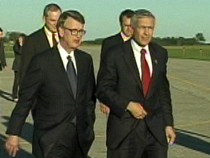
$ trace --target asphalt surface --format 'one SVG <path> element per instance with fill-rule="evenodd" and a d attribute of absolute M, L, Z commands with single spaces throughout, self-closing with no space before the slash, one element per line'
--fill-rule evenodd
<path fill-rule="evenodd" d="M 209 74 L 210 66 L 210 62 L 202 61 L 178 59 L 169 59 L 168 66 L 168 77 L 170 82 L 172 97 L 176 131 L 177 133 L 177 139 L 174 145 L 169 146 L 169 158 L 210 158 L 210 113 L 210 72 Z M 11 92 L 13 80 L 13 72 L 11 69 L 12 59 L 7 59 L 8 65 L 7 69 L 3 71 L 0 71 L 0 158 L 5 158 L 9 157 L 4 150 L 4 143 L 6 138 L 5 131 L 11 112 L 15 105 L 11 98 Z M 96 138 L 89 154 L 91 158 L 106 158 L 105 134 L 107 117 L 99 111 L 97 106 L 96 111 L 97 117 L 95 127 Z M 22 133 L 21 144 L 21 150 L 17 157 L 22 158 L 32 158 L 31 151 L 31 141 L 33 126 L 30 114 L 28 117 Z M 94 60 L 95 72 L 97 73 L 99 62 L 99 58 L 100 46 L 95 46 L 93 47 L 87 46 L 82 48 L 92 54 Z"/>

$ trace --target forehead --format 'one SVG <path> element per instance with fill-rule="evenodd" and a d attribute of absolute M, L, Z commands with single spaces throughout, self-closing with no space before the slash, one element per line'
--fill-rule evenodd
<path fill-rule="evenodd" d="M 131 20 L 132 19 L 126 16 L 123 16 L 122 21 L 123 23 Z"/>
<path fill-rule="evenodd" d="M 55 11 L 48 11 L 46 18 L 57 18 L 58 19 L 61 14 L 61 11 L 59 10 Z"/>
<path fill-rule="evenodd" d="M 151 17 L 142 17 L 137 19 L 137 24 L 139 25 L 143 25 L 154 26 L 155 24 L 155 19 Z"/>
<path fill-rule="evenodd" d="M 122 25 L 130 25 L 131 23 L 131 18 L 124 17 L 122 20 L 121 26 Z"/>
<path fill-rule="evenodd" d="M 64 25 L 68 27 L 77 28 L 81 28 L 85 25 L 80 22 L 76 20 L 71 17 L 68 17 L 65 22 Z"/>

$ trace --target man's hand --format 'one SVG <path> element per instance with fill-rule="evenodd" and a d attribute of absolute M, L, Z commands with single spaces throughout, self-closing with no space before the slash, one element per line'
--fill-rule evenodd
<path fill-rule="evenodd" d="M 143 107 L 140 103 L 133 102 L 129 102 L 128 107 L 127 105 L 127 110 L 129 110 L 133 116 L 137 119 L 144 119 L 147 115 L 147 113 Z"/>
<path fill-rule="evenodd" d="M 104 104 L 102 103 L 100 103 L 100 111 L 105 114 L 108 115 L 110 112 L 110 108 Z"/>
<path fill-rule="evenodd" d="M 169 144 L 173 144 L 175 140 L 176 136 L 174 128 L 170 126 L 167 126 L 165 130 L 166 132 L 166 136 Z"/>
<path fill-rule="evenodd" d="M 5 143 L 5 147 L 7 151 L 10 156 L 15 157 L 16 156 L 19 149 L 20 149 L 19 142 L 19 137 L 14 135 L 10 135 L 7 139 Z"/>

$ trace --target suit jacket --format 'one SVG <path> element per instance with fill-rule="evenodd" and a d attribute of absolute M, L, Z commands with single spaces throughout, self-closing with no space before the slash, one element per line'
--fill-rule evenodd
<path fill-rule="evenodd" d="M 6 65 L 7 67 L 5 54 L 4 48 L 3 39 L 0 39 L 0 70 L 2 70 Z"/>
<path fill-rule="evenodd" d="M 152 83 L 151 88 L 147 96 L 144 97 L 142 85 L 139 74 L 131 44 L 130 40 L 121 45 L 107 52 L 106 56 L 102 59 L 98 77 L 98 82 L 97 95 L 100 101 L 109 106 L 111 110 L 108 120 L 107 127 L 107 146 L 112 149 L 117 148 L 118 146 L 129 133 L 135 128 L 139 121 L 132 116 L 126 109 L 127 106 L 130 101 L 138 102 L 143 105 L 148 112 L 148 116 L 146 116 L 145 121 L 150 130 L 159 142 L 166 145 L 167 143 L 165 132 L 165 127 L 168 125 L 173 125 L 173 121 L 171 100 L 169 87 L 169 83 L 166 76 L 166 71 L 167 67 L 166 65 L 168 57 L 167 56 L 167 50 L 158 45 L 153 43 L 149 43 L 149 50 L 150 50 L 153 68 Z"/>
<path fill-rule="evenodd" d="M 112 36 L 105 38 L 102 43 L 101 50 L 101 58 L 104 56 L 105 52 L 106 52 L 110 49 L 116 46 L 124 43 L 124 42 L 122 38 L 121 33 L 117 33 L 119 34 L 116 34 Z"/>
<path fill-rule="evenodd" d="M 25 120 L 32 106 L 34 106 L 33 113 L 34 125 L 33 148 L 33 152 L 37 157 L 41 158 L 40 151 L 38 150 L 42 144 L 40 144 L 40 140 L 45 140 L 50 142 L 43 142 L 46 144 L 56 142 L 59 136 L 65 128 L 66 123 L 72 123 L 72 119 L 76 117 L 76 126 L 80 145 L 86 155 L 94 139 L 93 126 L 95 119 L 95 98 L 94 94 L 95 88 L 95 82 L 92 59 L 90 55 L 80 50 L 75 50 L 75 57 L 77 68 L 77 93 L 76 98 L 74 98 L 66 72 L 64 68 L 62 60 L 56 46 L 40 54 L 36 55 L 29 64 L 29 67 L 23 80 L 19 93 L 19 100 L 12 113 L 6 134 L 20 135 Z M 51 134 L 51 140 L 42 138 Z M 35 99 L 37 103 L 33 105 Z"/>
<path fill-rule="evenodd" d="M 12 64 L 12 69 L 15 71 L 19 71 L 20 69 L 21 56 L 22 52 L 22 45 L 21 47 L 19 43 L 17 40 L 14 46 L 13 47 L 14 57 L 13 66 Z"/>
<path fill-rule="evenodd" d="M 38 30 L 26 37 L 26 39 L 23 46 L 21 58 L 20 75 L 20 76 L 21 82 L 23 78 L 30 62 L 33 56 L 39 53 L 43 52 L 51 47 L 49 43 L 45 32 L 44 27 Z"/>

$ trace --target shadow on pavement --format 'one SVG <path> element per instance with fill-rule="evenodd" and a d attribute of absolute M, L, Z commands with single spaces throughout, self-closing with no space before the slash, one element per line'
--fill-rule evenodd
<path fill-rule="evenodd" d="M 0 89 L 0 97 L 1 97 L 9 101 L 10 101 L 14 102 L 13 101 L 11 93 L 6 92 Z"/>
<path fill-rule="evenodd" d="M 202 134 L 192 132 L 180 129 L 176 129 L 177 135 L 176 144 L 179 144 L 180 145 L 194 150 L 197 151 L 210 155 L 210 142 L 208 142 L 202 139 L 206 138 L 210 139 L 210 137 Z"/>

